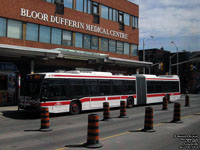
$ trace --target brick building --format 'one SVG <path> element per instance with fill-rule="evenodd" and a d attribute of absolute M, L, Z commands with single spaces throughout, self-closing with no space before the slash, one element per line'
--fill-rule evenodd
<path fill-rule="evenodd" d="M 139 32 L 138 26 L 139 10 L 139 6 L 126 0 L 53 0 L 0 0 L 0 84 L 0 105 L 16 103 L 17 92 L 17 85 L 18 75 L 22 76 L 22 82 L 26 75 L 27 74 L 35 72 L 47 72 L 59 70 L 85 70 L 108 71 L 114 73 L 135 74 L 137 69 L 138 68 L 151 65 L 151 63 L 143 62 L 139 61 L 138 56 Z"/>
<path fill-rule="evenodd" d="M 145 59 L 147 62 L 151 62 L 154 64 L 149 68 L 151 69 L 146 69 L 146 72 L 144 73 L 148 73 L 158 75 L 162 75 L 169 74 L 169 60 L 171 55 L 170 51 L 164 50 L 164 48 L 158 49 L 159 48 L 154 48 L 152 49 L 146 49 L 145 52 Z M 143 50 L 139 50 L 139 60 L 143 61 Z M 162 63 L 163 65 L 161 70 L 161 68 L 160 64 Z"/>

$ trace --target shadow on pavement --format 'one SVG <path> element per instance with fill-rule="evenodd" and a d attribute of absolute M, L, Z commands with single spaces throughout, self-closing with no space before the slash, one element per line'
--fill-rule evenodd
<path fill-rule="evenodd" d="M 24 130 L 24 132 L 40 132 L 40 130 L 38 129 L 34 129 L 36 130 Z"/>
<path fill-rule="evenodd" d="M 169 124 L 167 123 L 171 124 L 173 122 L 171 121 L 166 122 L 168 121 L 163 121 L 165 122 L 161 122 L 159 123 Z"/>
<path fill-rule="evenodd" d="M 145 132 L 141 130 L 143 129 L 139 129 L 137 130 L 130 130 L 127 132 Z"/>
<path fill-rule="evenodd" d="M 82 144 L 78 144 L 76 145 L 67 145 L 64 147 L 69 148 L 79 148 L 77 147 L 82 148 L 80 147 L 84 148 L 84 145 Z"/>
<path fill-rule="evenodd" d="M 22 120 L 30 120 L 39 119 L 40 118 L 40 114 L 38 113 L 29 113 L 21 111 L 3 111 L 2 114 L 3 112 L 3 116 L 8 118 Z"/>
<path fill-rule="evenodd" d="M 198 113 L 192 115 L 196 116 L 200 116 L 200 114 Z"/>

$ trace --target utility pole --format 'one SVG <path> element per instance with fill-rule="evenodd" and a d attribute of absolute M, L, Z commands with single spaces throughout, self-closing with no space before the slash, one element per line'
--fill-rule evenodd
<path fill-rule="evenodd" d="M 177 75 L 179 75 L 179 64 L 178 66 L 179 61 L 178 52 L 178 48 L 175 43 L 176 42 L 172 41 L 170 42 L 176 47 L 177 53 Z"/>
<path fill-rule="evenodd" d="M 144 40 L 146 39 L 143 39 L 143 60 L 145 63 L 145 41 L 149 39 Z M 145 74 L 145 66 L 143 69 L 143 74 Z M 150 38 L 154 38 L 154 36 L 150 36 Z"/>

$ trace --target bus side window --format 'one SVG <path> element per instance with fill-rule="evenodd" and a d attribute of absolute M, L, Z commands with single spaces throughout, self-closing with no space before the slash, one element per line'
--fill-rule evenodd
<path fill-rule="evenodd" d="M 171 82 L 171 91 L 174 92 L 179 92 L 179 82 Z"/>
<path fill-rule="evenodd" d="M 162 92 L 167 93 L 165 92 L 169 92 L 169 89 L 168 82 L 164 81 L 162 81 Z"/>
<path fill-rule="evenodd" d="M 49 101 L 63 100 L 67 100 L 66 90 L 66 86 L 65 81 L 64 79 L 50 79 L 52 80 L 47 80 L 47 82 L 45 86 L 47 86 L 47 91 L 45 95 L 46 95 Z"/>
<path fill-rule="evenodd" d="M 155 89 L 154 91 L 155 87 L 153 86 L 155 86 L 154 82 L 150 81 L 147 81 L 147 93 L 154 93 Z"/>
<path fill-rule="evenodd" d="M 131 81 L 127 80 L 129 81 L 124 81 L 124 82 L 125 87 L 124 88 L 125 92 L 123 93 L 128 94 L 135 94 L 136 92 L 135 81 Z"/>
<path fill-rule="evenodd" d="M 82 83 L 84 83 L 82 79 L 69 79 L 69 96 L 71 99 L 78 98 L 76 99 L 83 97 L 84 95 L 84 84 Z"/>
<path fill-rule="evenodd" d="M 102 96 L 106 95 L 104 96 L 108 95 L 106 96 L 111 95 L 111 85 L 110 87 L 111 83 L 110 82 L 112 81 L 108 80 L 99 80 L 99 92 L 100 96 Z"/>
<path fill-rule="evenodd" d="M 124 85 L 122 80 L 112 80 L 112 95 L 121 95 L 121 93 L 124 93 Z"/>
<path fill-rule="evenodd" d="M 176 92 L 179 92 L 179 82 L 175 82 L 176 86 Z"/>
<path fill-rule="evenodd" d="M 94 79 L 90 80 L 86 79 L 85 82 L 84 86 L 86 87 L 84 87 L 85 91 L 85 95 L 88 96 L 98 96 L 99 95 L 98 80 Z"/>

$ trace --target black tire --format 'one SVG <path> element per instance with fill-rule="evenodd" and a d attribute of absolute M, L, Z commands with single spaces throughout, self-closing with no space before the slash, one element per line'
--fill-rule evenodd
<path fill-rule="evenodd" d="M 127 108 L 132 108 L 134 105 L 134 98 L 132 97 L 128 97 L 127 100 Z"/>
<path fill-rule="evenodd" d="M 76 102 L 71 102 L 70 107 L 70 113 L 73 115 L 79 114 L 81 111 L 81 106 L 79 102 L 75 101 Z"/>

